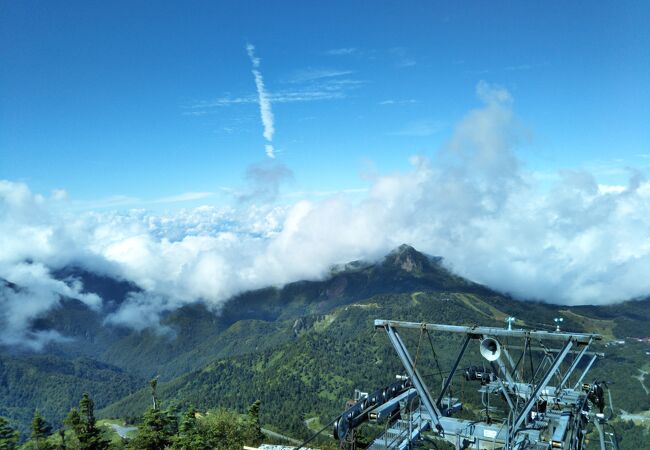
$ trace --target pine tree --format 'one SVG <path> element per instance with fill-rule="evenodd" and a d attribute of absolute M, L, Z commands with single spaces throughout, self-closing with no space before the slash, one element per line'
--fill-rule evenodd
<path fill-rule="evenodd" d="M 143 416 L 142 422 L 138 428 L 138 432 L 134 439 L 130 442 L 129 447 L 135 450 L 162 450 L 171 445 L 174 437 L 177 431 L 177 421 L 175 416 L 166 410 L 150 408 Z"/>
<path fill-rule="evenodd" d="M 210 447 L 206 445 L 205 441 L 199 430 L 196 416 L 197 412 L 191 405 L 184 414 L 181 420 L 178 435 L 174 438 L 174 442 L 172 446 L 172 450 L 196 450 L 209 449 Z"/>
<path fill-rule="evenodd" d="M 58 430 L 60 441 L 59 446 L 59 450 L 66 450 L 65 430 L 65 429 L 62 428 Z"/>
<path fill-rule="evenodd" d="M 39 410 L 35 410 L 31 425 L 31 431 L 30 440 L 27 445 L 27 448 L 39 450 L 51 450 L 52 446 L 46 441 L 51 431 L 51 427 L 50 426 L 41 415 Z"/>
<path fill-rule="evenodd" d="M 94 404 L 88 393 L 84 393 L 80 401 L 78 409 L 74 408 L 70 411 L 66 420 L 66 424 L 72 428 L 79 443 L 79 450 L 103 450 L 109 448 L 109 443 L 102 435 L 101 431 L 96 425 L 96 419 L 94 415 Z"/>
<path fill-rule="evenodd" d="M 169 411 L 160 409 L 156 391 L 157 385 L 157 379 L 150 380 L 153 407 L 145 412 L 142 422 L 138 428 L 138 432 L 136 436 L 129 444 L 129 449 L 140 450 L 162 450 L 171 445 L 178 430 L 178 422 L 176 416 Z"/>
<path fill-rule="evenodd" d="M 249 427 L 247 437 L 249 441 L 248 445 L 259 446 L 262 442 L 264 436 L 261 430 L 261 425 L 259 415 L 260 411 L 261 401 L 257 400 L 252 404 L 251 404 L 248 410 L 248 418 L 247 416 Z"/>
<path fill-rule="evenodd" d="M 157 395 L 156 391 L 157 387 L 157 378 L 155 378 L 150 381 L 151 393 L 152 397 L 153 407 L 154 410 L 158 409 L 157 400 Z"/>
<path fill-rule="evenodd" d="M 11 427 L 9 423 L 5 418 L 0 416 L 0 450 L 13 450 L 17 448 L 18 439 L 19 437 L 18 432 Z"/>

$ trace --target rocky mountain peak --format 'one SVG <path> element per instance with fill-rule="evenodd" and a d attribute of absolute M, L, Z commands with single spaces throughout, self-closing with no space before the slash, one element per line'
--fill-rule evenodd
<path fill-rule="evenodd" d="M 402 270 L 408 273 L 420 273 L 428 267 L 431 261 L 428 257 L 411 246 L 407 244 L 402 244 L 387 255 L 384 261 L 384 265 L 387 266 Z"/>

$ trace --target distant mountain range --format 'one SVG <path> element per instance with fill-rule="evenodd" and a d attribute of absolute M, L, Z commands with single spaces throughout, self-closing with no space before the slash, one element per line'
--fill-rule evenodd
<path fill-rule="evenodd" d="M 192 403 L 199 408 L 226 407 L 242 409 L 256 399 L 262 399 L 262 419 L 269 427 L 300 437 L 308 434 L 304 418 L 333 416 L 355 388 L 371 389 L 389 381 L 401 368 L 384 338 L 374 335 L 372 321 L 377 318 L 502 326 L 507 315 L 515 315 L 518 326 L 534 328 L 549 327 L 555 317 L 564 317 L 564 329 L 598 331 L 608 339 L 650 335 L 650 299 L 605 306 L 572 307 L 519 301 L 448 272 L 440 258 L 427 256 L 404 244 L 377 263 L 355 262 L 335 267 L 322 281 L 303 281 L 246 292 L 229 300 L 217 314 L 199 301 L 166 314 L 161 322 L 172 333 L 161 333 L 154 330 L 137 331 L 104 323 L 106 316 L 117 309 L 129 293 L 140 289 L 133 284 L 70 267 L 55 273 L 58 279 L 79 278 L 87 292 L 96 292 L 105 302 L 97 312 L 76 299 L 61 298 L 58 307 L 32 323 L 34 330 L 55 330 L 72 341 L 51 343 L 40 354 L 4 347 L 0 352 L 0 415 L 15 419 L 25 430 L 35 408 L 39 408 L 50 422 L 59 423 L 87 390 L 104 416 L 139 415 L 148 404 L 146 380 L 159 376 L 162 402 L 182 406 Z M 598 370 L 636 370 L 644 366 L 642 348 L 630 347 L 616 353 L 616 367 L 606 359 Z M 620 388 L 627 411 L 650 409 L 650 400 L 640 384 L 627 381 Z M 0 289 L 21 289 L 4 281 Z M 451 353 L 442 351 L 438 357 L 448 359 Z"/>

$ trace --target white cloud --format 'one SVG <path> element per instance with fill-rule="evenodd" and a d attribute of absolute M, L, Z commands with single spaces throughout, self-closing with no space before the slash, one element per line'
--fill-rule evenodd
<path fill-rule="evenodd" d="M 254 51 L 255 51 L 255 47 L 251 44 L 250 43 L 246 45 L 246 47 L 247 53 L 252 63 L 254 68 L 255 68 L 259 67 L 260 63 L 260 58 L 256 57 Z"/>
<path fill-rule="evenodd" d="M 598 189 L 599 193 L 604 194 L 612 193 L 619 194 L 625 191 L 627 186 L 617 185 L 598 184 Z"/>
<path fill-rule="evenodd" d="M 264 82 L 260 71 L 256 69 L 260 66 L 260 60 L 254 54 L 255 47 L 249 43 L 246 48 L 250 59 L 253 65 L 252 73 L 253 73 L 257 90 L 260 113 L 264 131 L 263 132 L 263 136 L 269 143 L 272 141 L 275 130 L 274 127 L 274 117 L 272 111 L 270 98 L 265 89 Z M 266 152 L 268 156 L 268 146 Z"/>
<path fill-rule="evenodd" d="M 264 138 L 268 141 L 272 141 L 275 132 L 274 125 L 274 118 L 271 107 L 271 102 L 268 95 L 265 90 L 263 80 L 260 72 L 254 69 L 253 72 L 258 93 L 259 106 L 260 110 L 261 118 L 264 130 L 263 133 Z"/>
<path fill-rule="evenodd" d="M 0 277 L 30 288 L 29 296 L 3 291 L 0 340 L 7 344 L 28 337 L 35 346 L 51 336 L 29 336 L 29 321 L 57 305 L 59 295 L 75 296 L 93 307 L 100 301 L 73 283 L 53 280 L 50 271 L 73 263 L 134 282 L 144 290 L 143 295 L 133 296 L 109 320 L 138 328 L 152 325 L 161 313 L 201 299 L 216 309 L 229 297 L 244 290 L 324 276 L 331 264 L 362 258 L 376 259 L 405 241 L 430 254 L 443 256 L 448 266 L 461 275 L 524 299 L 541 299 L 569 304 L 607 303 L 650 294 L 650 183 L 635 173 L 626 188 L 600 186 L 592 174 L 584 171 L 562 171 L 550 187 L 539 188 L 539 181 L 518 162 L 513 151 L 524 137 L 512 109 L 512 98 L 505 89 L 480 83 L 476 90 L 483 104 L 465 115 L 455 127 L 451 137 L 436 159 L 413 158 L 411 170 L 373 177 L 368 192 L 360 196 L 331 195 L 316 201 L 299 200 L 283 206 L 273 206 L 280 184 L 292 175 L 289 169 L 270 160 L 249 170 L 250 189 L 244 202 L 227 208 L 201 207 L 161 217 L 144 211 L 67 214 L 61 200 L 52 200 L 33 193 L 23 184 L 0 181 Z"/>
<path fill-rule="evenodd" d="M 165 312 L 177 308 L 178 304 L 171 302 L 166 297 L 145 292 L 130 292 L 118 310 L 110 314 L 106 318 L 105 323 L 115 325 L 128 327 L 138 331 L 143 330 L 147 328 L 155 330 L 158 334 L 168 334 L 173 333 L 173 330 L 160 324 L 161 315 Z"/>
<path fill-rule="evenodd" d="M 510 103 L 512 100 L 510 93 L 504 88 L 500 86 L 490 84 L 482 80 L 477 84 L 476 90 L 477 96 L 483 101 L 488 104 Z"/>

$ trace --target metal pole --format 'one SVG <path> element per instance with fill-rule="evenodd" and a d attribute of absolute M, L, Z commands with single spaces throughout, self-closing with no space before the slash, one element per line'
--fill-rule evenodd
<path fill-rule="evenodd" d="M 511 388 L 512 389 L 514 389 L 515 383 L 512 377 L 507 368 L 501 359 L 502 358 L 498 358 L 496 361 L 500 370 L 505 376 L 506 380 Z"/>
<path fill-rule="evenodd" d="M 600 442 L 601 450 L 606 450 L 606 448 L 604 438 L 604 432 L 598 420 L 594 420 L 594 424 L 599 434 L 599 440 Z"/>
<path fill-rule="evenodd" d="M 582 382 L 587 373 L 591 368 L 598 356 L 598 354 L 594 354 L 592 358 L 576 383 L 573 389 L 577 390 L 579 386 Z"/>
<path fill-rule="evenodd" d="M 513 436 L 522 425 L 527 418 L 528 415 L 532 409 L 542 391 L 548 384 L 556 372 L 574 344 L 574 340 L 570 337 L 566 342 L 561 352 L 557 356 L 544 376 L 529 399 L 528 399 L 519 415 L 515 421 L 513 427 Z"/>
<path fill-rule="evenodd" d="M 512 413 L 515 409 L 515 407 L 510 397 L 508 390 L 504 384 L 502 379 L 500 378 L 502 377 L 497 376 L 497 380 L 499 384 L 505 398 Z M 496 372 L 496 368 L 494 362 L 491 362 L 492 369 Z"/>
<path fill-rule="evenodd" d="M 508 361 L 512 370 L 514 371 L 516 367 L 514 361 L 508 351 L 506 347 L 502 345 L 502 347 L 501 349 L 503 353 Z"/>
<path fill-rule="evenodd" d="M 561 390 L 568 381 L 569 378 L 578 365 L 581 359 L 586 352 L 589 347 L 589 344 L 586 344 L 582 350 L 575 358 L 573 362 L 565 374 L 558 386 L 556 390 L 556 397 Z"/>
<path fill-rule="evenodd" d="M 410 378 L 420 398 L 431 418 L 435 423 L 435 427 L 439 432 L 443 432 L 439 419 L 442 415 L 440 411 L 435 405 L 428 389 L 413 362 L 408 352 L 397 331 L 388 323 L 385 328 L 389 338 Z"/>
<path fill-rule="evenodd" d="M 436 405 L 441 409 L 441 402 L 450 384 L 460 362 L 467 348 L 470 341 L 471 340 L 469 336 L 466 336 L 461 349 L 452 367 L 451 371 L 446 378 L 442 389 L 436 401 Z"/>

